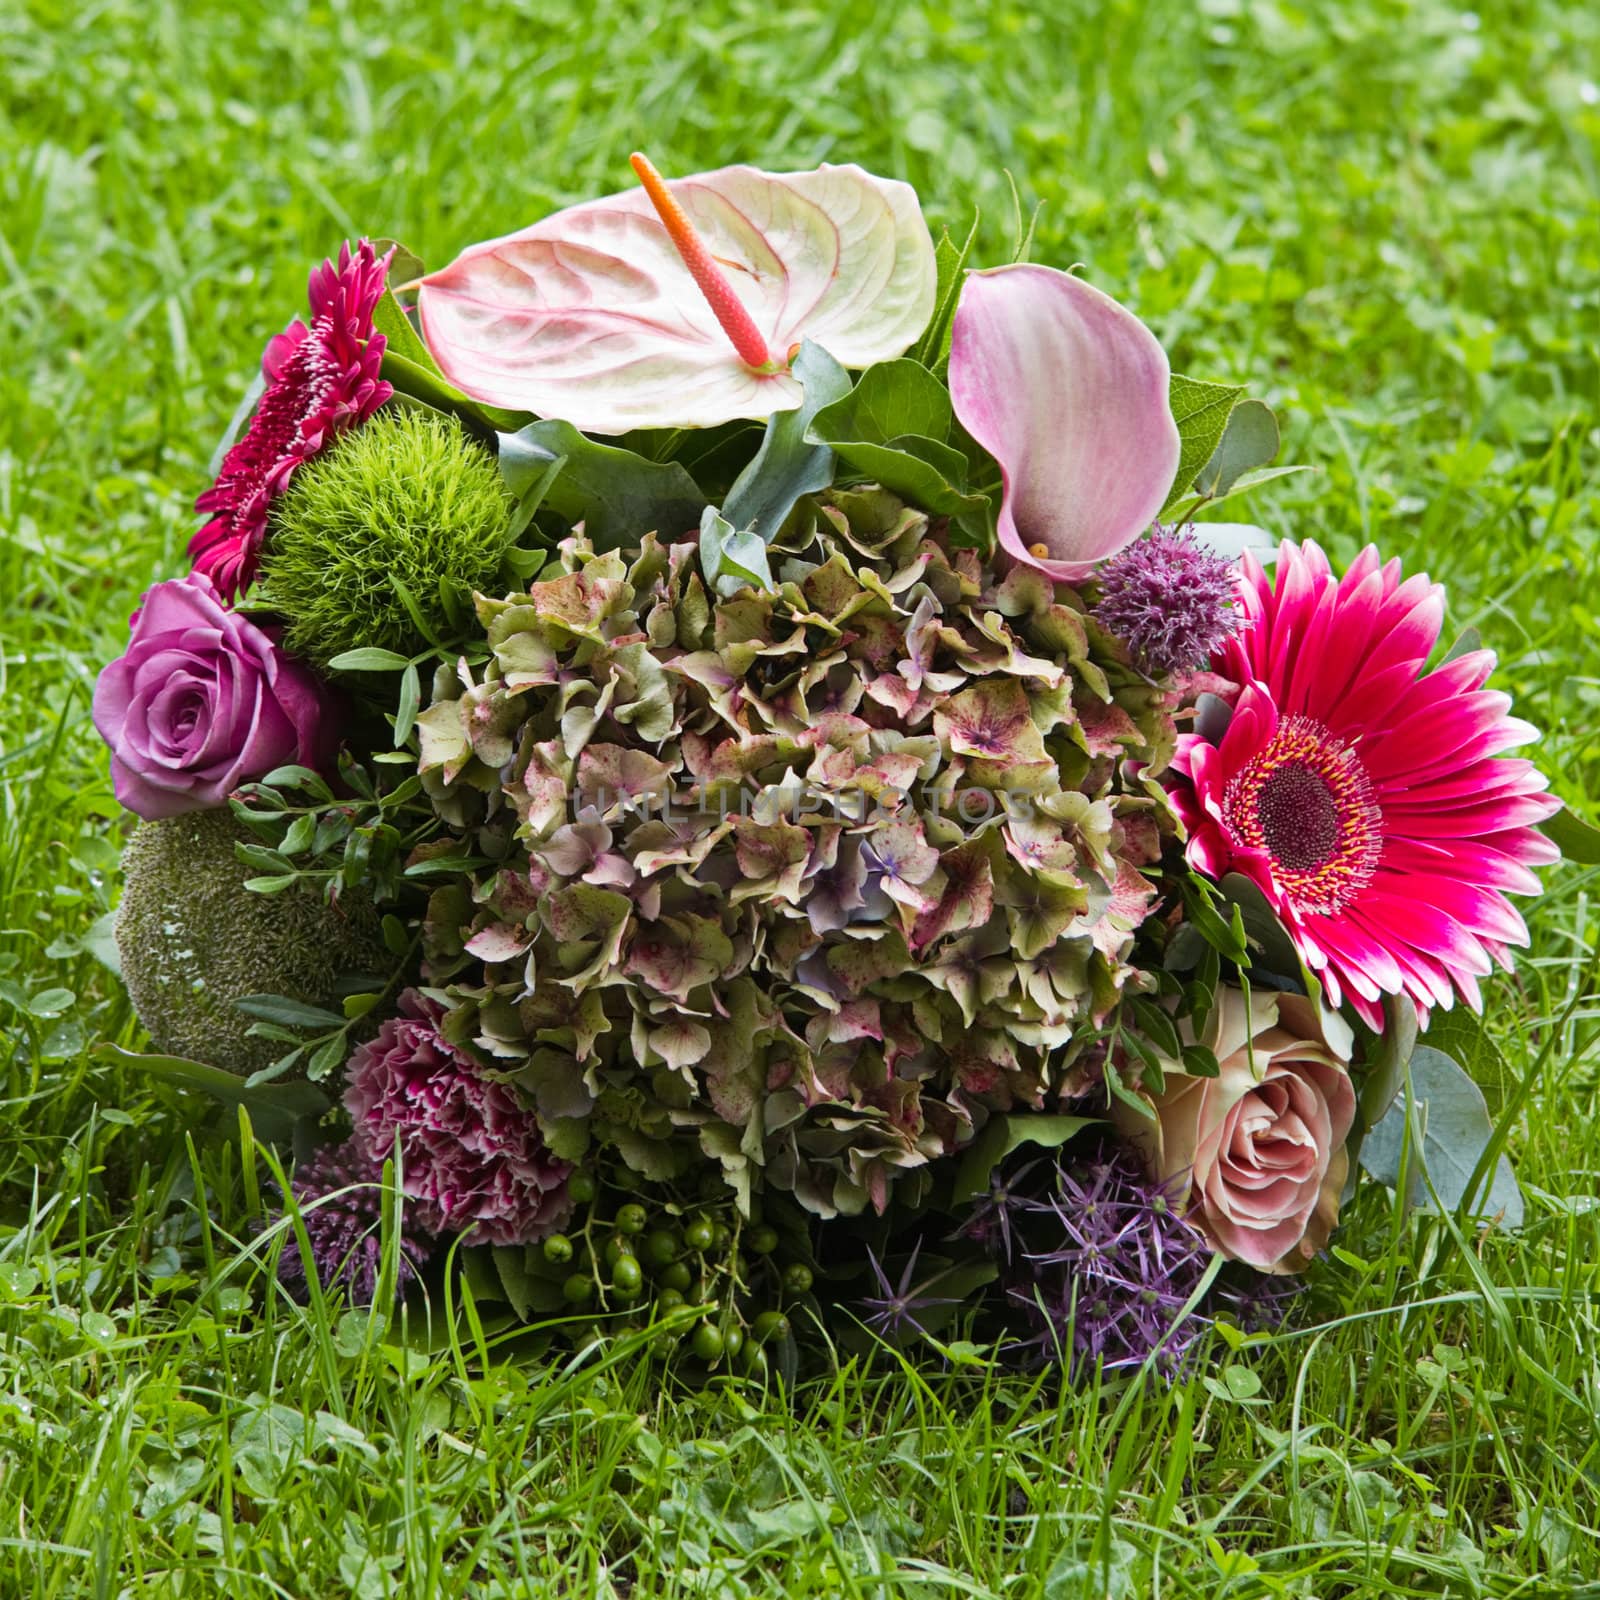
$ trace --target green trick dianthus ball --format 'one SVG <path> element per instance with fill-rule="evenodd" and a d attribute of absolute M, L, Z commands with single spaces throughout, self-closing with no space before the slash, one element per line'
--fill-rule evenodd
<path fill-rule="evenodd" d="M 510 546 L 512 501 L 491 453 L 465 433 L 457 418 L 391 403 L 299 470 L 274 508 L 262 567 L 266 596 L 286 620 L 285 647 L 323 667 L 346 650 L 377 646 L 411 656 L 426 647 L 428 630 L 442 643 L 458 636 L 472 617 L 472 591 L 494 589 Z"/>
<path fill-rule="evenodd" d="M 311 893 L 257 894 L 242 886 L 253 871 L 236 860 L 234 844 L 254 837 L 224 808 L 139 825 L 122 856 L 126 883 L 114 926 L 125 985 L 155 1049 L 244 1075 L 268 1066 L 285 1052 L 284 1044 L 247 1034 L 253 1019 L 232 1002 L 250 994 L 273 994 L 338 1011 L 336 981 L 343 973 L 386 974 L 395 963 L 382 942 L 379 916 L 369 900 L 349 891 L 332 907 Z"/>

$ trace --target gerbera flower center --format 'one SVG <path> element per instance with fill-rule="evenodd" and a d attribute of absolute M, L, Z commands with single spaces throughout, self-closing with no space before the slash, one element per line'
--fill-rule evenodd
<path fill-rule="evenodd" d="M 1370 880 L 1382 850 L 1382 815 L 1369 777 L 1358 755 L 1314 718 L 1285 718 L 1268 744 L 1228 783 L 1223 805 L 1231 831 L 1242 846 L 1268 854 L 1285 895 L 1302 911 L 1333 912 L 1348 904 Z"/>

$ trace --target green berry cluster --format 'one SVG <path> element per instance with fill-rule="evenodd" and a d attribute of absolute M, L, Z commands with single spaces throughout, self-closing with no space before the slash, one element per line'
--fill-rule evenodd
<path fill-rule="evenodd" d="M 785 1307 L 811 1293 L 812 1267 L 784 1249 L 778 1229 L 765 1222 L 742 1219 L 724 1193 L 689 1202 L 633 1187 L 640 1181 L 625 1169 L 605 1184 L 581 1169 L 568 1181 L 576 1212 L 567 1232 L 548 1236 L 537 1249 L 543 1277 L 559 1277 L 562 1297 L 573 1313 L 605 1314 L 608 1326 L 654 1327 L 659 1332 L 651 1347 L 660 1355 L 687 1354 L 710 1369 L 763 1370 L 766 1349 L 790 1333 Z"/>

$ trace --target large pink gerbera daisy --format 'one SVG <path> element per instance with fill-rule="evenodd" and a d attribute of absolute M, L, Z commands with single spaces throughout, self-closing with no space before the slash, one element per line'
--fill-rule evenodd
<path fill-rule="evenodd" d="M 1481 1009 L 1478 979 L 1508 961 L 1507 946 L 1528 942 L 1525 925 L 1502 891 L 1538 892 L 1532 868 L 1556 860 L 1558 849 L 1533 826 L 1560 808 L 1533 763 L 1501 754 L 1536 737 L 1536 729 L 1508 715 L 1509 697 L 1482 689 L 1495 660 L 1491 652 L 1474 651 L 1425 672 L 1443 620 L 1443 591 L 1422 575 L 1402 581 L 1398 560 L 1383 566 L 1370 546 L 1338 580 L 1318 546 L 1283 543 L 1274 581 L 1246 554 L 1240 588 L 1245 628 L 1212 658 L 1213 668 L 1241 686 L 1228 727 L 1215 744 L 1193 733 L 1179 740 L 1175 802 L 1189 830 L 1188 860 L 1210 877 L 1242 872 L 1260 887 L 1336 1005 L 1348 999 L 1371 1027 L 1382 1028 L 1384 994 L 1407 994 L 1421 1010 L 1452 1005 L 1455 992 Z"/>
<path fill-rule="evenodd" d="M 196 569 L 209 576 L 225 600 L 232 601 L 254 578 L 271 501 L 282 493 L 297 466 L 319 453 L 337 433 L 364 421 L 392 395 L 392 386 L 378 377 L 387 340 L 372 328 L 373 312 L 383 292 L 391 251 L 380 259 L 365 238 L 354 248 L 342 245 L 337 267 L 325 260 L 309 279 L 310 327 L 297 319 L 268 343 L 261 362 L 266 385 L 246 434 L 226 454 L 217 482 L 196 501 L 196 509 L 211 516 L 189 543 Z"/>

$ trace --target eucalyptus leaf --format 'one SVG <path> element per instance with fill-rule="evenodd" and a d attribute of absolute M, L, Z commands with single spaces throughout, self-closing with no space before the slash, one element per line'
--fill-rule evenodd
<path fill-rule="evenodd" d="M 1600 864 L 1600 830 L 1580 817 L 1567 806 L 1563 808 L 1541 824 L 1541 829 L 1557 846 L 1566 860 L 1583 865 Z"/>
<path fill-rule="evenodd" d="M 822 346 L 806 339 L 790 370 L 804 387 L 800 407 L 771 414 L 758 452 L 735 481 L 722 507 L 722 514 L 736 529 L 753 530 L 764 543 L 770 543 L 802 496 L 825 489 L 833 482 L 834 458 L 831 447 L 808 438 L 815 415 L 850 392 L 850 375 Z"/>
<path fill-rule="evenodd" d="M 1246 472 L 1268 466 L 1277 455 L 1280 445 L 1278 424 L 1270 408 L 1257 399 L 1244 399 L 1234 405 L 1215 451 L 1194 478 L 1193 488 L 1209 499 L 1225 494 Z"/>
<path fill-rule="evenodd" d="M 1242 386 L 1217 384 L 1173 373 L 1170 380 L 1169 402 L 1180 436 L 1180 456 L 1177 470 L 1161 516 L 1187 494 L 1197 474 L 1211 459 L 1223 437 L 1232 410 L 1244 391 Z"/>
<path fill-rule="evenodd" d="M 1453 1212 L 1463 1205 L 1473 1170 L 1489 1144 L 1493 1129 L 1483 1094 L 1462 1067 L 1447 1054 L 1423 1044 L 1414 1051 L 1409 1068 L 1415 1117 L 1408 1160 L 1410 1166 L 1407 1205 L 1415 1207 L 1432 1205 L 1418 1165 L 1424 1168 L 1442 1205 Z M 1398 1096 L 1383 1119 L 1367 1133 L 1360 1150 L 1360 1162 L 1373 1177 L 1392 1187 L 1398 1183 L 1407 1126 L 1408 1100 Z M 1524 1202 L 1510 1161 L 1503 1153 L 1497 1162 L 1486 1194 L 1476 1196 L 1475 1215 L 1499 1219 L 1506 1227 L 1520 1227 L 1524 1219 Z"/>
<path fill-rule="evenodd" d="M 573 524 L 581 521 L 595 550 L 606 551 L 634 544 L 647 532 L 655 531 L 665 540 L 675 540 L 697 524 L 708 501 L 680 462 L 653 462 L 630 451 L 592 441 L 564 420 L 534 422 L 512 434 L 499 434 L 500 472 L 509 489 L 519 500 L 533 492 L 542 492 L 543 503 Z M 553 475 L 549 469 L 558 460 L 563 463 Z"/>
<path fill-rule="evenodd" d="M 1190 525 L 1190 534 L 1195 544 L 1229 561 L 1238 561 L 1247 550 L 1263 565 L 1270 565 L 1276 558 L 1279 541 L 1265 529 L 1253 524 L 1201 522 Z"/>
<path fill-rule="evenodd" d="M 1407 997 L 1390 995 L 1384 999 L 1384 1032 L 1374 1036 L 1368 1048 L 1360 1099 L 1361 1125 L 1370 1131 L 1385 1117 L 1404 1083 L 1406 1070 L 1419 1038 L 1419 1022 L 1415 1007 Z"/>
<path fill-rule="evenodd" d="M 1029 1145 L 1045 1149 L 1057 1149 L 1100 1119 L 1086 1117 L 1027 1113 L 1019 1116 L 995 1115 L 962 1154 L 955 1178 L 952 1199 L 955 1203 L 965 1203 L 987 1192 L 993 1171 L 1014 1151 Z"/>

